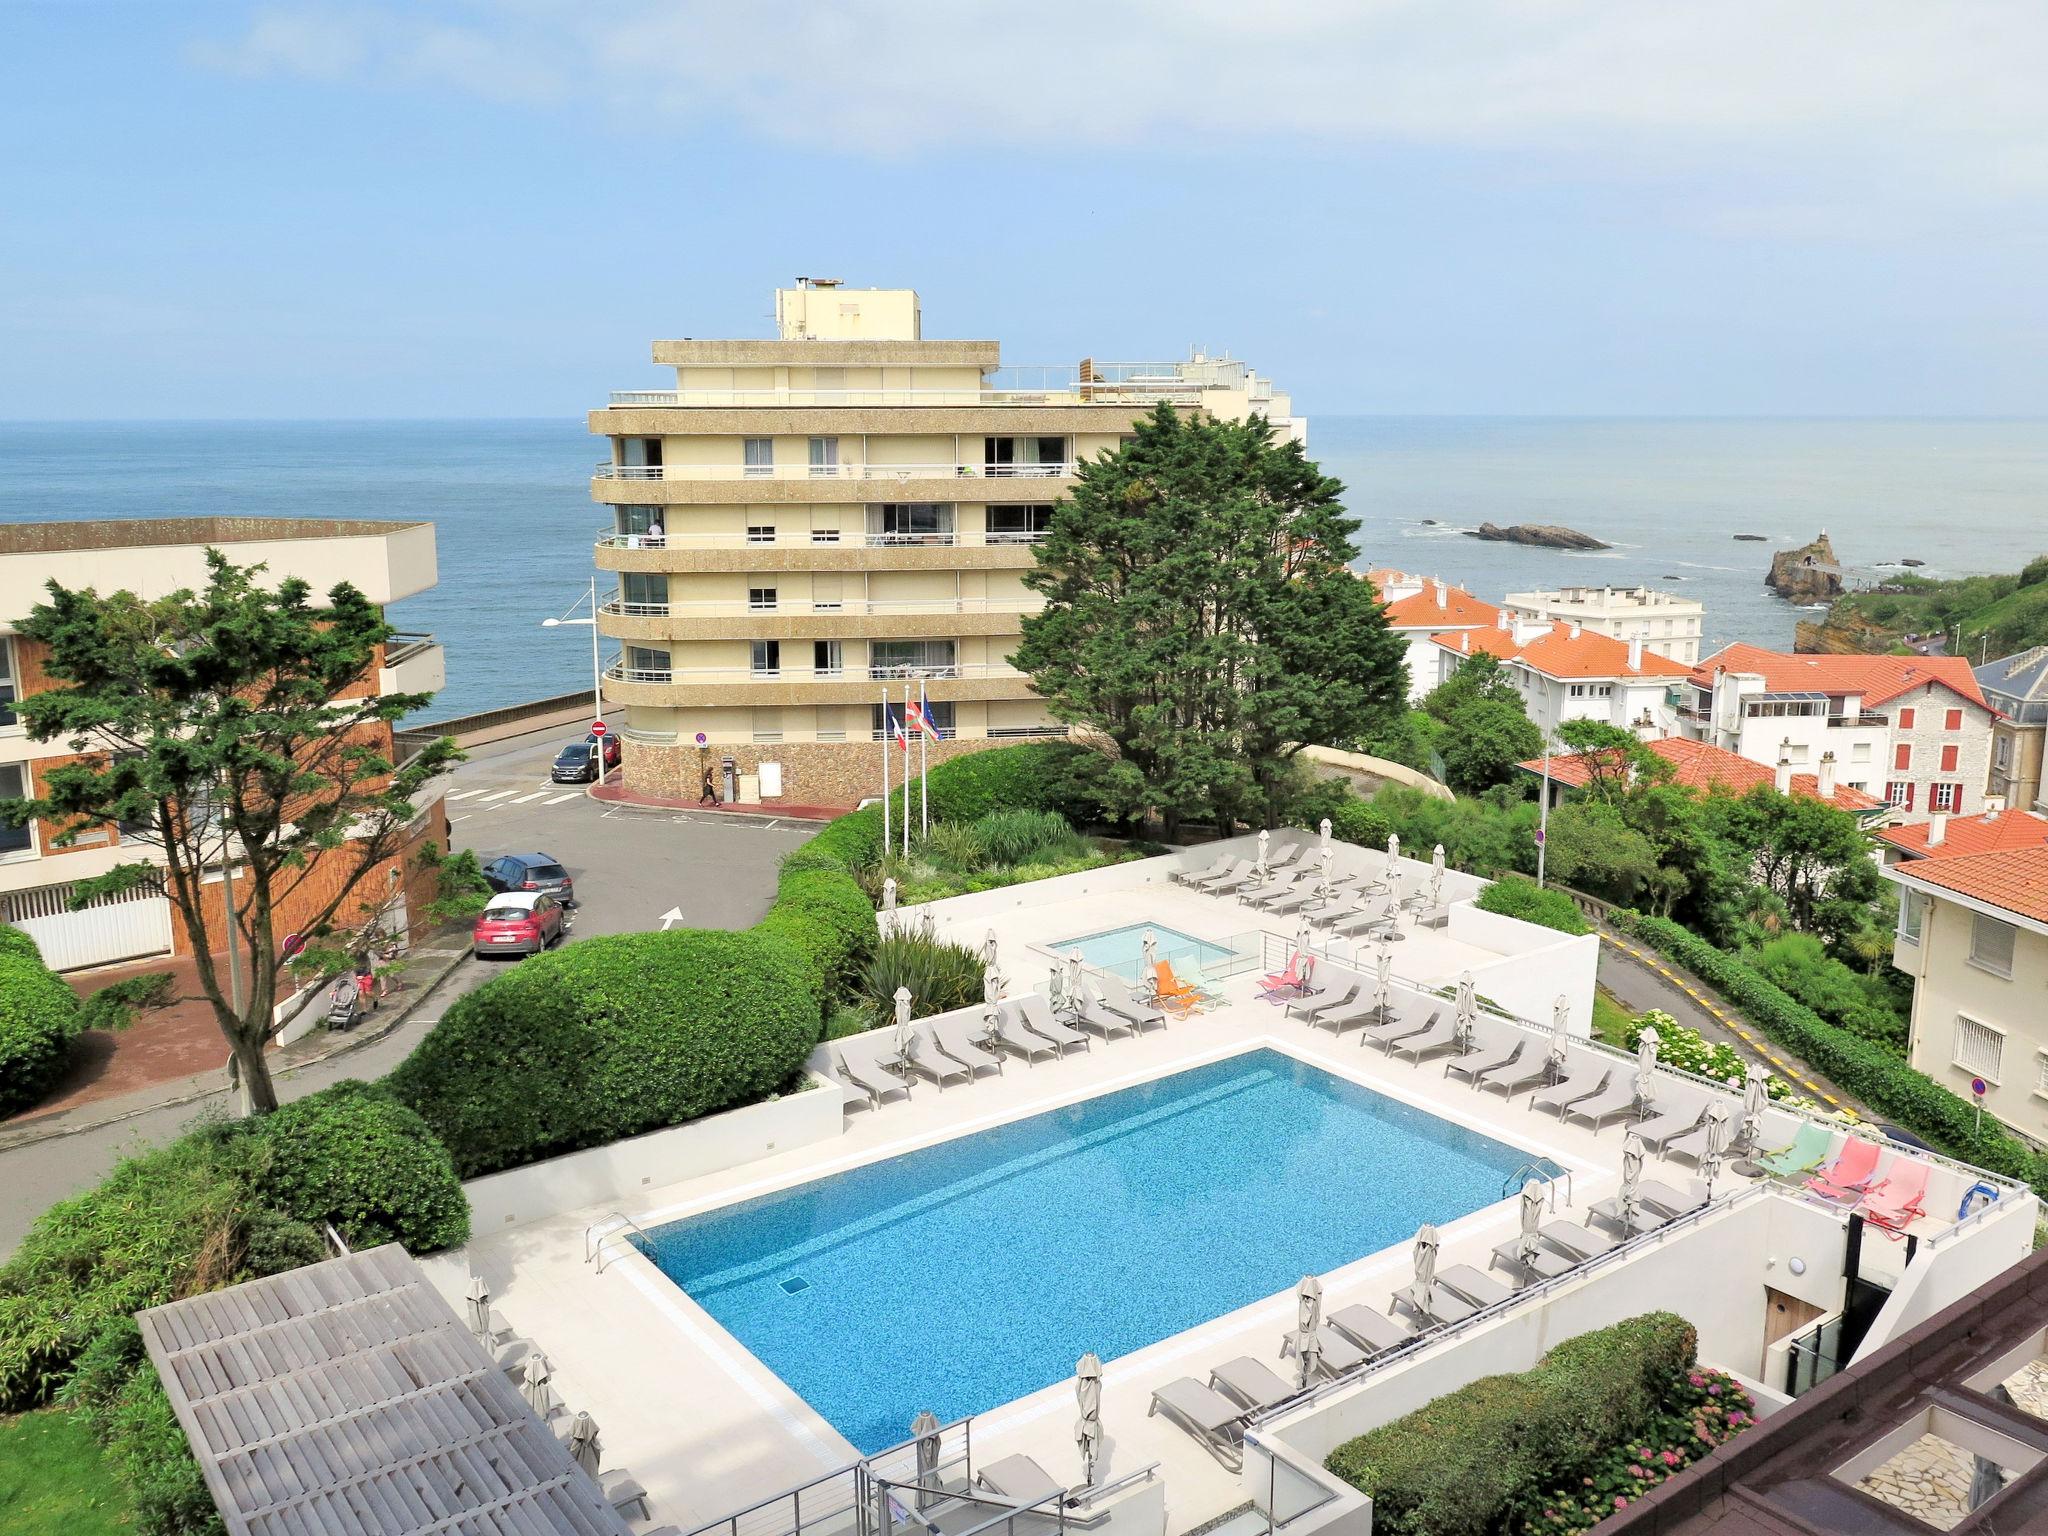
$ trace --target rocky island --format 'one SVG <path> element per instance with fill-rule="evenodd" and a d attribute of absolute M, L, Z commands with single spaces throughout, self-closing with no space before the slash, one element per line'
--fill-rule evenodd
<path fill-rule="evenodd" d="M 1782 551 L 1773 556 L 1766 584 L 1769 589 L 1793 601 L 1808 603 L 1831 601 L 1844 591 L 1841 568 L 1824 529 L 1814 541 L 1800 548 Z"/>
<path fill-rule="evenodd" d="M 1485 521 L 1477 530 L 1463 530 L 1469 536 L 1489 541 L 1510 542 L 1540 547 L 1573 550 L 1603 550 L 1613 547 L 1591 536 L 1560 525 L 1515 525 L 1504 527 Z"/>

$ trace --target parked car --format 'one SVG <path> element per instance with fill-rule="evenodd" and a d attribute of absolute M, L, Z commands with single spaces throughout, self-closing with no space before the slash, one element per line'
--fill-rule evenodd
<path fill-rule="evenodd" d="M 595 780 L 598 773 L 598 757 L 588 742 L 572 742 L 561 748 L 552 765 L 551 778 L 554 783 L 581 783 Z"/>
<path fill-rule="evenodd" d="M 608 733 L 603 736 L 587 735 L 585 739 L 586 745 L 602 744 L 603 760 L 607 770 L 615 769 L 621 764 L 622 750 L 619 736 Z"/>
<path fill-rule="evenodd" d="M 537 954 L 563 938 L 567 922 L 564 907 L 552 896 L 544 892 L 510 891 L 494 896 L 486 909 L 477 919 L 473 929 L 473 953 L 478 956 L 489 954 Z"/>
<path fill-rule="evenodd" d="M 483 874 L 494 892 L 546 892 L 564 906 L 574 907 L 575 903 L 573 879 L 559 861 L 543 852 L 504 855 L 483 865 Z"/>

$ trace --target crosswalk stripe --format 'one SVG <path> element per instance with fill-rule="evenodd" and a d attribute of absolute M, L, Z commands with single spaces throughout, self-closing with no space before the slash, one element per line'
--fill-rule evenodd
<path fill-rule="evenodd" d="M 448 801 L 458 801 L 465 800 L 485 792 L 483 788 L 478 788 L 448 794 L 443 797 Z"/>
<path fill-rule="evenodd" d="M 517 788 L 500 791 L 486 795 L 480 803 L 487 805 L 518 793 Z"/>
<path fill-rule="evenodd" d="M 543 790 L 525 795 L 511 801 L 510 804 L 516 805 L 528 803 L 532 801 L 541 799 L 550 792 Z"/>
<path fill-rule="evenodd" d="M 544 803 L 548 806 L 552 806 L 580 797 L 580 792 L 572 792 L 555 796 Z"/>

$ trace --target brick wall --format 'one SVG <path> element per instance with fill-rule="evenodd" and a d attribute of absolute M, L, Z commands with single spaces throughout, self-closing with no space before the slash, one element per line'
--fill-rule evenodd
<path fill-rule="evenodd" d="M 876 742 L 751 744 L 708 748 L 703 759 L 695 745 L 649 744 L 627 740 L 624 746 L 623 764 L 626 788 L 641 795 L 695 799 L 700 791 L 702 763 L 708 763 L 723 794 L 721 758 L 732 755 L 739 774 L 754 773 L 763 760 L 782 764 L 782 800 L 792 804 L 852 807 L 864 798 L 880 796 L 882 744 Z M 934 765 L 968 753 L 1014 744 L 1008 739 L 966 738 L 929 744 L 929 764 Z M 896 749 L 890 759 L 891 788 L 901 782 L 905 754 Z M 909 759 L 914 768 L 919 761 L 919 748 L 913 744 Z"/>

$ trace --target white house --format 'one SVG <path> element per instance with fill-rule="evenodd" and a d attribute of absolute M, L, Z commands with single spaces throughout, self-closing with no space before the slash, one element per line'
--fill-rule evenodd
<path fill-rule="evenodd" d="M 1386 567 L 1364 573 L 1387 605 L 1387 626 L 1407 639 L 1411 702 L 1418 701 L 1441 681 L 1433 641 L 1436 635 L 1492 629 L 1501 622 L 1502 609 L 1438 578 L 1423 578 Z"/>
<path fill-rule="evenodd" d="M 1623 641 L 1589 631 L 1576 623 L 1513 622 L 1504 611 L 1494 628 L 1443 633 L 1432 637 L 1438 681 L 1451 675 L 1471 654 L 1484 650 L 1497 656 L 1519 691 L 1530 719 L 1550 737 L 1567 720 L 1596 719 L 1650 739 L 1670 734 L 1674 719 L 1673 689 L 1686 678 L 1686 667 L 1650 652 L 1641 638 Z"/>

